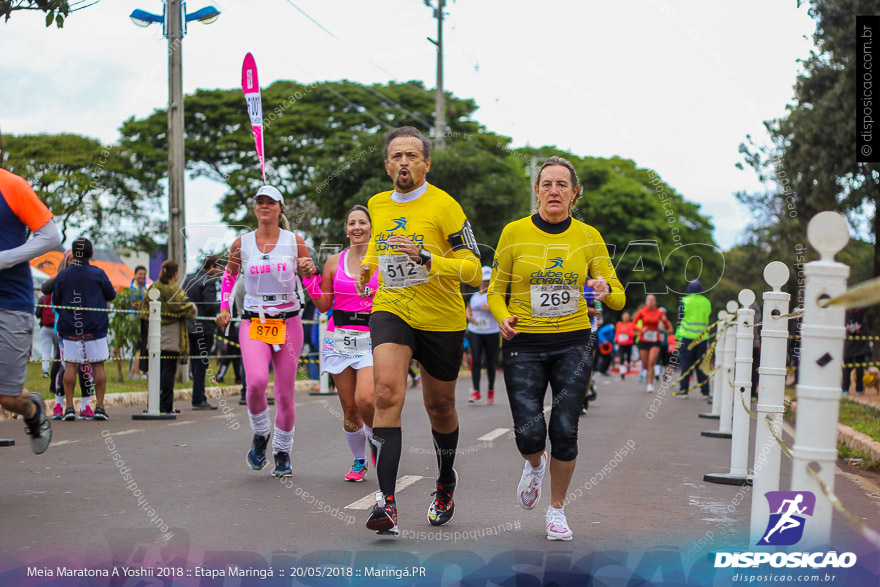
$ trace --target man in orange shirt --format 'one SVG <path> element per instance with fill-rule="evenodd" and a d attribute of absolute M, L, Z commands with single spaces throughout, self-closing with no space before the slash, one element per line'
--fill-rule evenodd
<path fill-rule="evenodd" d="M 34 309 L 33 283 L 29 261 L 51 250 L 60 244 L 61 237 L 52 219 L 53 215 L 24 179 L 0 168 L 0 370 L 4 375 L 0 380 L 0 406 L 23 417 L 30 437 L 32 450 L 37 454 L 45 452 L 51 440 L 51 428 L 42 395 L 24 390 L 28 361 L 33 339 Z M 28 231 L 33 232 L 33 237 L 28 241 Z"/>

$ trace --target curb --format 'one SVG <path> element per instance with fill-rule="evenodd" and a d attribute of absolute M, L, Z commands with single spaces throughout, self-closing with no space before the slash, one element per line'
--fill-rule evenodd
<path fill-rule="evenodd" d="M 865 451 L 871 454 L 872 458 L 880 460 L 880 442 L 873 440 L 870 436 L 838 422 L 837 425 L 837 439 L 853 449 Z M 796 415 L 797 401 L 795 400 L 790 403 L 792 413 Z M 872 405 L 870 401 L 865 405 Z M 795 422 L 791 422 L 793 428 Z"/>
<path fill-rule="evenodd" d="M 148 391 L 142 392 L 126 392 L 106 394 L 104 400 L 105 407 L 109 408 L 116 407 L 127 407 L 148 404 Z M 206 387 L 206 397 L 214 399 L 239 395 L 241 388 L 240 384 L 231 386 L 213 387 Z M 309 392 L 317 389 L 314 381 L 296 381 L 295 386 L 295 392 Z M 174 402 L 192 399 L 192 388 L 187 389 L 178 389 L 174 391 Z M 0 421 L 14 420 L 17 415 L 0 408 Z M 56 401 L 51 398 L 45 400 L 47 410 L 53 410 Z M 75 408 L 78 412 L 81 408 L 81 398 L 77 396 L 74 400 Z M 271 382 L 267 387 L 267 392 L 274 390 Z"/>

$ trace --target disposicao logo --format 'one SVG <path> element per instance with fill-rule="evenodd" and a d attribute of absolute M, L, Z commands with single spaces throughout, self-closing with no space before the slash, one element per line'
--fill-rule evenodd
<path fill-rule="evenodd" d="M 817 499 L 811 491 L 772 491 L 765 493 L 770 512 L 769 521 L 761 539 L 756 544 L 762 546 L 789 546 L 797 544 L 802 538 L 807 520 L 805 516 L 812 517 Z M 838 553 L 834 551 L 824 552 L 715 552 L 714 567 L 754 568 L 766 563 L 775 568 L 848 568 L 854 566 L 858 560 L 853 552 Z"/>
<path fill-rule="evenodd" d="M 813 516 L 816 500 L 815 495 L 808 491 L 772 491 L 764 494 L 769 504 L 770 518 L 762 538 L 756 545 L 765 545 L 788 546 L 793 545 L 800 541 L 803 535 L 806 520 L 804 516 Z"/>

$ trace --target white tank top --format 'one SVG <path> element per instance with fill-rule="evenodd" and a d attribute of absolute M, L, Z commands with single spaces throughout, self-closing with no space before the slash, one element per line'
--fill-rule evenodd
<path fill-rule="evenodd" d="M 296 311 L 300 309 L 300 301 L 296 292 L 299 286 L 299 279 L 296 273 L 297 267 L 297 243 L 295 235 L 290 231 L 281 229 L 277 243 L 269 253 L 261 253 L 256 244 L 256 232 L 249 232 L 241 237 L 241 255 L 245 286 L 244 310 L 258 313 L 262 307 L 265 313 L 270 316 L 287 311 Z"/>

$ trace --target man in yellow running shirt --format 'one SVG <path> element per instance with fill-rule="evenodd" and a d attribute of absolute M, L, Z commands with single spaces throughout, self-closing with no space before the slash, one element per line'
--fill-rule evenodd
<path fill-rule="evenodd" d="M 439 468 L 435 498 L 427 513 L 429 523 L 437 526 L 447 524 L 454 515 L 453 495 L 458 476 L 453 467 L 459 432 L 455 400 L 455 387 L 461 362 L 466 324 L 465 308 L 460 289 L 461 281 L 476 286 L 481 282 L 480 258 L 471 227 L 459 204 L 444 191 L 427 183 L 426 176 L 431 167 L 430 142 L 415 127 L 401 127 L 388 132 L 385 141 L 385 168 L 394 183 L 394 190 L 377 194 L 367 203 L 373 223 L 373 235 L 359 275 L 358 287 L 361 292 L 375 270 L 380 272 L 379 289 L 374 298 L 370 324 L 374 362 L 375 410 L 372 446 L 380 490 L 366 527 L 381 533 L 398 534 L 395 486 L 401 452 L 401 412 L 404 404 L 408 367 L 413 357 L 421 363 L 425 407 L 430 420 Z"/>

